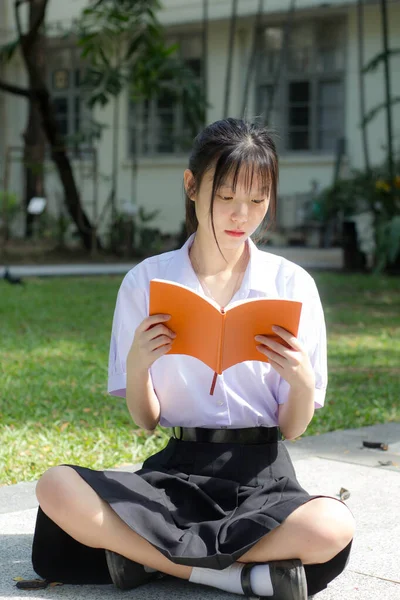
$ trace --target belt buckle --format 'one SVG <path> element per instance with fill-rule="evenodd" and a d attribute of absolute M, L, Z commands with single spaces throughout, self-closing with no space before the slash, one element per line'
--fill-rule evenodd
<path fill-rule="evenodd" d="M 171 429 L 173 429 L 173 435 L 175 439 L 180 440 L 182 439 L 182 427 L 175 427 L 175 426 Z M 175 429 L 179 428 L 179 438 L 176 434 Z"/>

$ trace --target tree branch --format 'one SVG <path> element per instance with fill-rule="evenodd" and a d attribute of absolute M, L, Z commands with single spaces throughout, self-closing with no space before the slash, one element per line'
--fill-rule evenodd
<path fill-rule="evenodd" d="M 21 5 L 26 3 L 31 4 L 31 0 L 15 0 L 14 5 L 15 20 L 19 38 L 21 43 L 24 47 L 29 48 L 33 42 L 40 28 L 43 24 L 45 18 L 48 0 L 42 0 L 40 6 L 38 14 L 35 21 L 29 31 L 25 34 L 23 33 L 19 9 Z M 31 5 L 28 9 L 32 10 Z"/>
<path fill-rule="evenodd" d="M 23 35 L 21 21 L 20 17 L 19 10 L 20 5 L 25 1 L 23 0 L 15 0 L 14 7 L 15 20 L 19 39 L 21 44 L 22 42 Z"/>
<path fill-rule="evenodd" d="M 6 82 L 0 80 L 0 90 L 28 98 L 30 98 L 34 95 L 33 91 L 29 89 L 25 89 Z"/>
<path fill-rule="evenodd" d="M 36 36 L 40 28 L 43 24 L 45 17 L 48 1 L 49 0 L 42 0 L 39 13 L 38 14 L 36 20 L 33 24 L 31 28 L 25 37 L 25 42 L 28 46 L 32 43 Z"/>

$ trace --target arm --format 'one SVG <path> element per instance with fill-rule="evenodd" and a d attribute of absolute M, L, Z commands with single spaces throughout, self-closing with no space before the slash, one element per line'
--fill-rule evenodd
<path fill-rule="evenodd" d="M 134 364 L 130 364 L 128 355 L 127 368 L 127 377 L 126 400 L 128 409 L 133 420 L 138 426 L 151 431 L 155 429 L 159 422 L 160 418 L 160 403 L 154 391 L 150 375 L 148 369 L 137 369 Z"/>
<path fill-rule="evenodd" d="M 286 439 L 293 439 L 303 434 L 306 430 L 313 417 L 315 408 L 314 401 L 314 387 L 307 387 L 297 389 L 291 386 L 287 402 L 279 405 L 278 421 L 280 429 Z"/>
<path fill-rule="evenodd" d="M 261 342 L 257 349 L 267 356 L 272 366 L 290 386 L 287 402 L 279 405 L 278 422 L 283 435 L 288 439 L 292 439 L 304 433 L 314 414 L 315 377 L 309 356 L 306 350 L 296 337 L 281 327 L 274 326 L 273 330 L 292 347 L 288 348 L 266 336 L 256 336 L 256 341 Z"/>
<path fill-rule="evenodd" d="M 133 341 L 127 357 L 127 376 L 126 399 L 129 411 L 136 424 L 148 430 L 154 430 L 160 419 L 160 404 L 153 388 L 149 370 L 153 362 L 170 350 L 175 334 L 162 323 L 170 318 L 168 315 L 154 315 L 145 318 L 141 324 L 137 327 Z"/>
<path fill-rule="evenodd" d="M 277 392 L 278 416 L 278 423 L 285 438 L 292 439 L 304 433 L 312 419 L 315 409 L 323 406 L 328 379 L 327 370 L 327 352 L 326 329 L 323 309 L 315 283 L 311 278 L 299 283 L 302 293 L 302 309 L 298 337 L 293 336 L 285 330 L 278 327 L 274 328 L 276 334 L 280 336 L 290 347 L 289 349 L 276 341 L 264 338 L 259 350 L 267 356 L 272 366 L 281 377 Z"/>
<path fill-rule="evenodd" d="M 118 295 L 113 320 L 109 358 L 109 367 L 108 390 L 110 394 L 120 397 L 125 397 L 128 410 L 133 420 L 138 426 L 148 430 L 153 430 L 157 425 L 160 419 L 160 404 L 153 387 L 150 371 L 150 367 L 155 360 L 167 352 L 171 346 L 172 340 L 172 333 L 163 323 L 169 319 L 164 315 L 155 315 L 148 317 L 148 309 L 143 282 L 139 284 L 132 273 L 128 273 L 122 282 Z"/>

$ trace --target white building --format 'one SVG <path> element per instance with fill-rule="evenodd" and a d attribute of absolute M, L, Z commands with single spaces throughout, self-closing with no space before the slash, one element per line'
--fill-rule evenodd
<path fill-rule="evenodd" d="M 291 42 L 286 68 L 282 69 L 269 124 L 276 130 L 280 157 L 279 224 L 282 229 L 295 228 L 301 220 L 300 199 L 310 196 L 313 186 L 321 188 L 333 182 L 336 160 L 337 142 L 342 136 L 346 143 L 345 165 L 363 168 L 359 89 L 357 35 L 357 1 L 332 0 L 326 3 L 315 0 L 298 0 L 291 28 Z M 96 109 L 93 118 L 107 126 L 96 148 L 99 164 L 98 200 L 97 213 L 101 215 L 110 193 L 114 149 L 118 151 L 117 206 L 119 210 L 132 203 L 144 206 L 146 210 L 161 209 L 153 225 L 165 233 L 178 231 L 184 218 L 182 176 L 187 165 L 188 149 L 182 141 L 184 132 L 184 108 L 166 97 L 160 102 L 153 100 L 134 118 L 128 94 L 124 93 L 119 100 L 118 135 L 115 135 L 115 106 L 113 100 L 103 109 Z M 275 69 L 291 2 L 287 0 L 264 0 L 264 17 L 259 23 L 258 43 L 263 45 L 263 55 L 251 83 L 246 112 L 249 118 L 266 114 L 268 91 L 275 81 Z M 78 85 L 78 51 L 62 40 L 52 44 L 49 53 L 49 78 L 63 131 L 73 135 L 83 123 L 85 112 Z M 232 0 L 209 0 L 208 25 L 207 84 L 210 107 L 207 112 L 207 124 L 223 117 L 229 34 Z M 173 40 L 180 42 L 182 55 L 200 74 L 203 62 L 203 0 L 164 0 L 159 17 Z M 229 116 L 241 117 L 241 108 L 259 0 L 239 0 L 235 45 L 233 57 Z M 0 92 L 0 168 L 3 173 L 6 149 L 11 146 L 21 146 L 27 111 L 26 99 Z M 380 2 L 365 0 L 365 63 L 382 50 Z M 87 0 L 49 0 L 48 23 L 66 26 L 87 4 Z M 370 124 L 368 130 L 372 163 L 380 163 L 385 157 L 386 131 L 385 111 L 381 111 Z M 93 216 L 93 186 L 90 155 L 84 161 L 75 161 L 75 170 L 88 216 Z M 385 100 L 383 64 L 374 73 L 365 76 L 367 111 Z M 15 37 L 13 0 L 0 0 L 0 33 L 3 43 Z M 391 0 L 388 4 L 390 48 L 400 47 L 400 2 Z M 20 85 L 25 84 L 22 60 L 17 57 L 0 71 L 0 79 Z M 49 166 L 45 191 L 53 206 L 62 196 L 53 167 Z M 400 96 L 400 54 L 391 58 L 392 97 Z M 20 194 L 22 177 L 19 163 L 12 162 L 9 188 Z M 392 107 L 393 122 L 399 133 L 400 104 Z M 138 154 L 137 171 L 133 170 L 132 150 L 136 141 Z M 102 230 L 106 226 L 109 213 L 105 212 Z"/>

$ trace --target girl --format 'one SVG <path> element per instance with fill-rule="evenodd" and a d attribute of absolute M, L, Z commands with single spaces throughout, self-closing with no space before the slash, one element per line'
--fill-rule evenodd
<path fill-rule="evenodd" d="M 124 397 L 136 425 L 151 431 L 158 425 L 175 428 L 166 448 L 147 459 L 137 473 L 97 471 L 69 464 L 48 469 L 37 484 L 39 508 L 33 548 L 33 567 L 43 578 L 71 583 L 114 583 L 122 589 L 130 589 L 166 574 L 243 595 L 286 600 L 304 600 L 320 591 L 345 568 L 355 527 L 347 506 L 335 498 L 310 496 L 299 484 L 280 433 L 290 440 L 305 432 L 315 410 L 323 405 L 327 381 L 325 324 L 320 301 L 314 281 L 302 268 L 280 257 L 258 250 L 250 237 L 275 214 L 278 178 L 278 161 L 275 146 L 267 130 L 239 120 L 229 119 L 212 124 L 197 136 L 184 178 L 187 226 L 191 235 L 181 249 L 146 259 L 127 274 L 118 293 L 111 338 L 108 391 L 113 395 Z M 235 365 L 218 377 L 211 396 L 212 370 L 194 357 L 170 354 L 175 335 L 168 327 L 168 315 L 148 316 L 149 282 L 153 277 L 176 281 L 214 299 L 222 307 L 243 298 L 268 297 L 295 299 L 303 302 L 298 338 L 277 326 L 275 339 L 256 335 L 258 351 L 270 361 L 250 361 Z"/>

